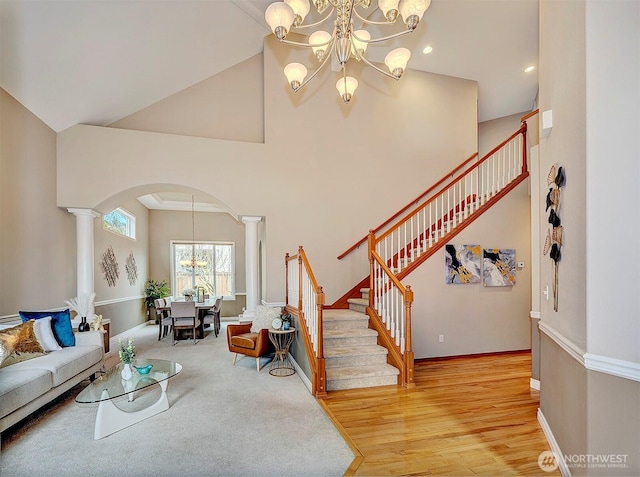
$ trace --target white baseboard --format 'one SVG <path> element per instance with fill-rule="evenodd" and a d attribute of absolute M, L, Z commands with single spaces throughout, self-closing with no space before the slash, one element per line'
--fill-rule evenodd
<path fill-rule="evenodd" d="M 536 379 L 532 378 L 530 378 L 530 388 L 540 391 L 540 381 Z"/>
<path fill-rule="evenodd" d="M 563 454 L 558 444 L 548 423 L 541 410 L 542 409 L 538 409 L 537 416 L 538 421 L 557 462 L 559 470 L 564 477 L 571 477 L 571 472 L 564 459 Z"/>
<path fill-rule="evenodd" d="M 311 383 L 309 379 L 303 371 L 295 360 L 292 355 L 289 355 L 291 361 L 297 374 L 309 391 L 311 394 L 312 390 L 312 386 Z"/>

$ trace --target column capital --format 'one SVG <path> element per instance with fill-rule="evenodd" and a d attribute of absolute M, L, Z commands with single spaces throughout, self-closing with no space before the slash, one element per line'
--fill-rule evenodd
<path fill-rule="evenodd" d="M 88 215 L 92 216 L 93 219 L 102 215 L 98 212 L 93 210 L 94 209 L 80 208 L 67 208 L 68 212 L 73 214 L 77 216 L 84 215 Z"/>
<path fill-rule="evenodd" d="M 256 216 L 242 216 L 241 219 L 243 223 L 247 224 L 252 223 L 256 223 L 256 224 L 262 221 L 262 217 Z"/>

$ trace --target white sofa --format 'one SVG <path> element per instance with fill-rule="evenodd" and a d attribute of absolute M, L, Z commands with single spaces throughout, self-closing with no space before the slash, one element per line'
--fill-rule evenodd
<path fill-rule="evenodd" d="M 13 364 L 0 369 L 0 433 L 15 424 L 80 382 L 103 368 L 104 360 L 103 333 L 96 331 L 75 333 L 76 345 L 59 350 L 50 352 L 46 355 Z"/>

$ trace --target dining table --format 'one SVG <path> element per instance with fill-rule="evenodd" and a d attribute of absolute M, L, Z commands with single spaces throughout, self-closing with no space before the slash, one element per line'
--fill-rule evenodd
<path fill-rule="evenodd" d="M 199 319 L 200 323 L 196 330 L 196 339 L 200 339 L 204 338 L 204 331 L 205 325 L 204 321 L 205 315 L 214 307 L 216 299 L 207 298 L 202 301 L 194 300 L 198 319 Z M 171 308 L 170 304 L 163 306 L 158 309 L 167 315 L 165 316 L 170 316 Z M 186 301 L 183 299 L 175 299 L 174 301 Z"/>

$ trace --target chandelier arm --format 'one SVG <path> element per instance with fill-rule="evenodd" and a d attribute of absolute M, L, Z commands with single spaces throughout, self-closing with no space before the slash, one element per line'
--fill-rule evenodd
<path fill-rule="evenodd" d="M 293 27 L 293 29 L 298 30 L 315 27 L 323 23 L 330 18 L 333 14 L 335 10 L 335 7 L 332 7 L 328 14 L 322 19 L 312 24 L 300 25 L 296 26 L 298 27 Z"/>
<path fill-rule="evenodd" d="M 382 42 L 395 38 L 403 36 L 409 33 L 411 33 L 415 30 L 405 30 L 388 36 L 379 38 L 371 39 L 367 41 L 363 40 L 361 41 L 368 43 L 373 43 Z"/>
<path fill-rule="evenodd" d="M 319 46 L 317 45 L 312 45 L 308 43 L 302 43 L 284 39 L 279 41 L 282 43 L 297 46 L 303 47 L 307 47 L 309 48 L 315 46 Z"/>
<path fill-rule="evenodd" d="M 335 48 L 335 41 L 333 41 L 329 50 L 328 54 L 326 54 L 324 59 L 320 65 L 307 79 L 303 81 L 300 85 L 294 92 L 296 92 L 303 88 L 309 82 L 320 72 L 327 62 L 331 57 Z"/>
<path fill-rule="evenodd" d="M 328 45 L 335 41 L 336 37 L 337 29 L 338 28 L 334 27 L 330 39 L 326 42 L 321 44 L 317 44 L 303 43 L 293 41 L 284 39 L 280 42 L 296 46 L 311 48 L 316 47 L 320 47 Z M 333 47 L 332 50 L 333 52 Z"/>
<path fill-rule="evenodd" d="M 358 59 L 363 61 L 364 63 L 373 68 L 384 75 L 389 77 L 397 81 L 399 78 L 396 77 L 390 73 L 378 67 L 371 62 L 367 60 L 364 56 L 360 55 L 356 49 L 356 55 Z"/>
<path fill-rule="evenodd" d="M 383 25 L 381 26 L 391 25 L 395 24 L 395 22 L 383 21 L 375 21 L 369 20 L 365 18 L 354 8 L 354 12 L 358 19 L 367 24 L 374 25 Z"/>

